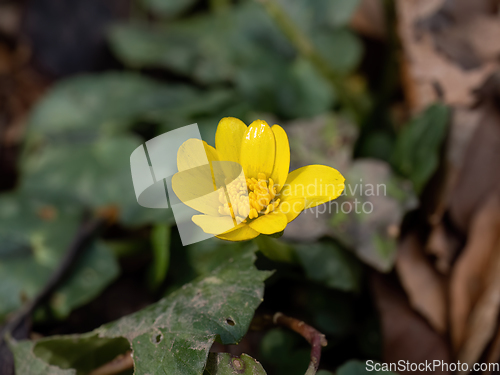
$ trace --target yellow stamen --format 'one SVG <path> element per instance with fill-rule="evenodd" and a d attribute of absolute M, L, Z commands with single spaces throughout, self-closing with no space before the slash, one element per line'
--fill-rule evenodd
<path fill-rule="evenodd" d="M 219 201 L 221 205 L 218 210 L 221 215 L 231 216 L 233 219 L 238 217 L 238 221 L 242 221 L 247 218 L 252 219 L 259 217 L 259 214 L 265 215 L 274 211 L 279 206 L 279 199 L 275 200 L 276 194 L 276 188 L 272 179 L 268 181 L 264 173 L 258 173 L 258 179 L 253 178 L 245 179 L 240 177 L 230 182 L 226 180 L 226 190 L 219 192 Z M 226 192 L 231 203 L 227 203 L 226 199 Z"/>

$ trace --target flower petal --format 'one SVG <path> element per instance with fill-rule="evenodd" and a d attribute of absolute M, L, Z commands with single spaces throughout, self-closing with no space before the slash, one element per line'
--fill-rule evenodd
<path fill-rule="evenodd" d="M 219 160 L 218 154 L 215 148 L 209 145 L 204 141 L 193 138 L 184 142 L 180 147 L 177 153 L 177 165 L 179 172 L 193 168 L 199 167 L 208 164 L 209 162 Z"/>
<path fill-rule="evenodd" d="M 221 120 L 218 125 L 215 138 L 215 143 L 217 151 L 221 160 L 226 161 L 231 161 L 239 163 L 240 155 L 241 143 L 247 127 L 241 120 L 233 117 L 226 117 Z"/>
<path fill-rule="evenodd" d="M 280 232 L 284 230 L 287 224 L 287 219 L 286 215 L 280 212 L 272 212 L 272 213 L 261 216 L 254 220 L 248 224 L 251 228 L 260 233 L 265 234 L 272 234 Z"/>
<path fill-rule="evenodd" d="M 258 236 L 260 233 L 251 228 L 246 224 L 241 223 L 241 227 L 238 228 L 238 229 L 227 232 L 220 235 L 217 235 L 216 237 L 224 240 L 233 241 L 240 241 L 249 240 L 254 238 Z"/>
<path fill-rule="evenodd" d="M 232 218 L 228 216 L 223 216 L 215 217 L 208 215 L 194 215 L 192 218 L 193 222 L 201 228 L 206 233 L 217 235 L 224 233 L 235 228 L 234 222 Z"/>
<path fill-rule="evenodd" d="M 305 208 L 305 198 L 299 198 L 297 199 L 291 199 L 281 202 L 275 212 L 280 212 L 286 215 L 288 223 L 296 219 L 299 215 Z"/>
<path fill-rule="evenodd" d="M 305 198 L 305 208 L 311 208 L 330 201 L 340 196 L 345 186 L 345 179 L 338 171 L 333 168 L 321 165 L 312 165 L 300 168 L 290 173 L 284 186 L 280 194 L 280 198 L 281 202 L 294 201 L 300 198 Z"/>
<path fill-rule="evenodd" d="M 175 174 L 172 178 L 172 189 L 179 200 L 186 205 L 200 212 L 213 216 L 219 216 L 218 208 L 221 204 L 219 200 L 219 194 L 221 189 L 215 190 L 213 183 L 211 169 L 209 165 L 189 169 Z"/>
<path fill-rule="evenodd" d="M 245 172 L 246 178 L 258 178 L 258 173 L 264 173 L 268 177 L 271 175 L 273 168 L 275 156 L 275 140 L 273 132 L 267 123 L 262 120 L 256 120 L 249 126 L 245 132 L 241 146 L 240 162 Z"/>
<path fill-rule="evenodd" d="M 277 188 L 278 194 L 286 181 L 289 171 L 290 165 L 290 150 L 288 138 L 286 133 L 283 128 L 278 125 L 274 125 L 271 129 L 272 129 L 275 139 L 276 150 L 275 152 L 276 156 L 271 177 L 273 181 Z"/>

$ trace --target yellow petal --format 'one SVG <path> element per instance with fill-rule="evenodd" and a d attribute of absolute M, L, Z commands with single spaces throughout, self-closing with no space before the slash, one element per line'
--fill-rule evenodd
<path fill-rule="evenodd" d="M 272 173 L 275 157 L 275 141 L 273 132 L 267 123 L 261 120 L 256 120 L 246 129 L 241 146 L 240 162 L 245 172 L 246 178 L 258 178 L 258 173 L 264 173 L 268 179 Z"/>
<path fill-rule="evenodd" d="M 227 232 L 216 236 L 221 239 L 231 241 L 243 241 L 252 239 L 258 236 L 260 233 L 254 230 L 247 225 L 242 223 L 238 229 Z"/>
<path fill-rule="evenodd" d="M 277 189 L 278 194 L 286 181 L 289 172 L 290 162 L 290 150 L 288 138 L 286 133 L 283 128 L 278 125 L 274 125 L 271 129 L 272 129 L 275 139 L 276 150 L 275 152 L 276 156 L 271 177 Z"/>
<path fill-rule="evenodd" d="M 230 230 L 234 229 L 235 225 L 231 217 L 227 216 L 223 216 L 215 217 L 208 215 L 194 215 L 192 218 L 193 222 L 201 228 L 206 233 L 217 235 L 224 233 Z"/>
<path fill-rule="evenodd" d="M 309 208 L 314 207 L 320 204 L 328 202 L 340 196 L 345 186 L 345 179 L 338 171 L 333 168 L 321 165 L 312 165 L 300 168 L 290 173 L 284 186 L 280 194 L 281 203 L 288 201 L 294 201 L 300 198 L 305 198 L 305 208 Z"/>
<path fill-rule="evenodd" d="M 209 145 L 204 141 L 193 138 L 184 142 L 180 147 L 177 153 L 177 162 L 178 170 L 181 171 L 206 165 L 212 161 L 220 160 L 219 159 L 216 149 Z"/>
<path fill-rule="evenodd" d="M 291 199 L 281 202 L 275 212 L 279 212 L 285 214 L 287 218 L 287 222 L 289 223 L 298 217 L 298 216 L 305 208 L 305 198 L 299 198 L 297 199 Z"/>
<path fill-rule="evenodd" d="M 172 178 L 172 188 L 178 199 L 186 205 L 200 212 L 213 216 L 220 216 L 218 210 L 220 205 L 219 196 L 219 192 L 222 188 L 216 191 L 213 184 L 211 169 L 209 165 L 205 165 L 176 173 Z"/>
<path fill-rule="evenodd" d="M 256 231 L 263 234 L 272 234 L 280 232 L 284 230 L 287 224 L 287 219 L 286 215 L 280 212 L 275 212 L 261 216 L 249 223 L 249 226 Z"/>
<path fill-rule="evenodd" d="M 215 143 L 217 151 L 221 160 L 226 161 L 231 161 L 239 163 L 241 143 L 247 127 L 241 120 L 231 117 L 226 117 L 221 120 L 218 125 L 215 138 Z"/>

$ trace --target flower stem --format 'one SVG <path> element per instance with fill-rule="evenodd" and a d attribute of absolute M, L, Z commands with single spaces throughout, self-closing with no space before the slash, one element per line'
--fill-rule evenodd
<path fill-rule="evenodd" d="M 253 240 L 257 245 L 260 252 L 268 258 L 274 261 L 280 262 L 291 263 L 297 263 L 297 257 L 294 249 L 290 246 L 276 239 L 266 235 L 260 235 Z"/>

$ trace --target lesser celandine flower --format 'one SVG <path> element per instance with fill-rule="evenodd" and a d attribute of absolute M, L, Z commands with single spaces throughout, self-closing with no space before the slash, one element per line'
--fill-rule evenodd
<path fill-rule="evenodd" d="M 217 128 L 214 148 L 205 143 L 200 147 L 202 141 L 193 139 L 186 141 L 178 152 L 177 164 L 180 172 L 202 165 L 197 159 L 196 145 L 204 151 L 203 157 L 210 162 L 212 176 L 209 170 L 182 180 L 182 176 L 174 176 L 172 183 L 175 192 L 184 203 L 203 214 L 193 216 L 192 220 L 207 233 L 211 233 L 222 239 L 234 241 L 240 241 L 254 238 L 261 234 L 271 235 L 280 232 L 305 209 L 314 207 L 337 198 L 343 192 L 345 179 L 338 171 L 328 166 L 314 165 L 303 167 L 289 173 L 290 161 L 290 149 L 287 134 L 279 125 L 269 126 L 265 121 L 256 120 L 247 127 L 240 119 L 228 117 L 221 120 Z M 244 173 L 238 175 L 223 188 L 219 188 L 213 177 L 215 163 L 212 162 L 230 162 L 241 167 Z M 189 197 L 189 186 L 195 185 L 200 187 L 203 179 L 210 182 L 213 194 L 202 195 L 199 191 Z"/>

